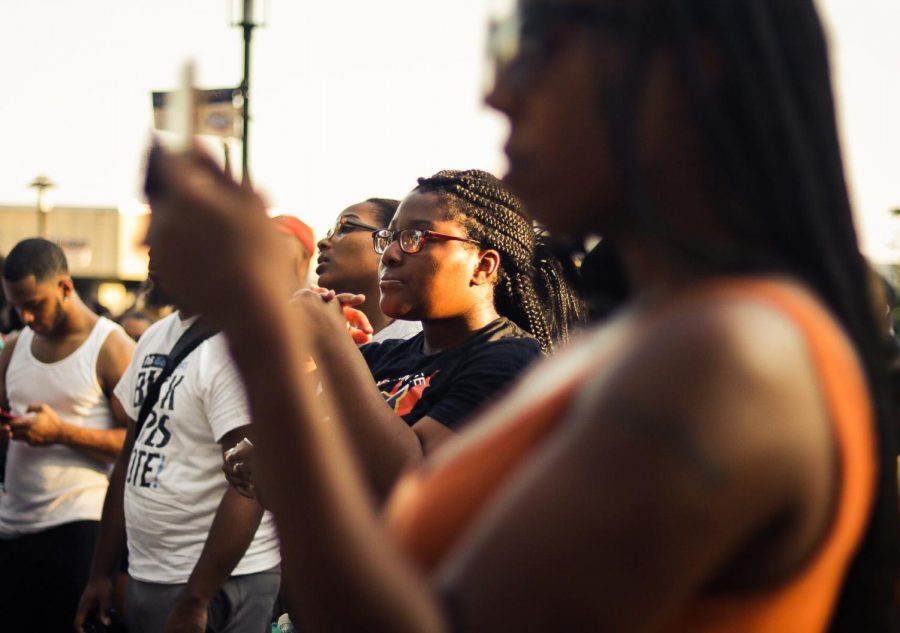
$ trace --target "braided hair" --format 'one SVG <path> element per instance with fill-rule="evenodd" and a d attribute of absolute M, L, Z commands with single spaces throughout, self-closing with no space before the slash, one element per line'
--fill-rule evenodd
<path fill-rule="evenodd" d="M 646 0 L 628 5 L 634 13 L 626 57 L 617 88 L 612 110 L 613 143 L 623 182 L 628 186 L 629 211 L 642 231 L 655 234 L 692 257 L 719 270 L 785 272 L 804 280 L 824 301 L 852 339 L 865 367 L 876 412 L 879 468 L 877 496 L 864 539 L 847 573 L 830 631 L 894 631 L 896 623 L 895 586 L 897 576 L 898 548 L 895 414 L 889 402 L 879 344 L 879 332 L 867 293 L 866 264 L 859 250 L 843 170 L 836 128 L 826 41 L 812 0 Z M 765 248 L 764 259 L 742 259 L 678 231 L 648 198 L 635 151 L 637 107 L 645 85 L 650 58 L 659 46 L 669 46 L 682 77 L 697 126 L 713 159 L 707 162 L 707 182 L 714 183 L 727 211 L 719 219 L 731 232 Z M 713 39 L 721 67 L 713 81 L 702 65 L 703 45 Z"/>
<path fill-rule="evenodd" d="M 583 320 L 582 301 L 573 288 L 574 264 L 566 258 L 558 257 L 550 245 L 544 232 L 536 227 L 518 199 L 506 189 L 495 176 L 480 170 L 444 170 L 428 178 L 419 178 L 415 192 L 436 194 L 448 212 L 448 219 L 459 222 L 465 229 L 469 238 L 476 240 L 485 248 L 494 249 L 501 255 L 497 281 L 494 290 L 494 301 L 497 312 L 534 336 L 545 353 L 549 353 L 556 343 L 568 340 L 574 326 Z"/>

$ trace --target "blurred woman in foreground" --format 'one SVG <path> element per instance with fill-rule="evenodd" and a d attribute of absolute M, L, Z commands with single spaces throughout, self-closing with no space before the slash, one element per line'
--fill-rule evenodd
<path fill-rule="evenodd" d="M 838 149 L 825 44 L 812 0 L 523 0 L 515 16 L 492 31 L 498 79 L 488 101 L 511 121 L 509 182 L 549 229 L 579 237 L 599 232 L 614 245 L 628 273 L 632 298 L 610 323 L 536 368 L 458 439 L 397 485 L 382 525 L 358 473 L 355 456 L 304 380 L 303 362 L 317 341 L 282 304 L 277 264 L 254 255 L 270 246 L 260 199 L 231 182 L 201 157 L 157 156 L 151 167 L 154 216 L 148 239 L 172 273 L 190 266 L 196 274 L 180 277 L 179 302 L 220 318 L 246 382 L 258 431 L 258 477 L 268 492 L 298 596 L 307 596 L 304 619 L 315 630 L 417 631 L 470 630 L 749 631 L 888 631 L 892 628 L 896 495 L 891 434 L 863 260 L 858 251 Z M 235 289 L 247 298 L 254 311 L 231 311 Z"/>

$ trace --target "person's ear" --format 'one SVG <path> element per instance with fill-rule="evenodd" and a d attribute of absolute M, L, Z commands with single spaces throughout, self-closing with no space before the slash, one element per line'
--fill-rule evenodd
<path fill-rule="evenodd" d="M 478 285 L 491 284 L 495 281 L 500 264 L 500 253 L 492 249 L 488 249 L 480 252 L 478 262 L 471 281 L 472 285 Z"/>
<path fill-rule="evenodd" d="M 72 294 L 74 290 L 74 286 L 72 278 L 67 275 L 63 275 L 60 279 L 58 283 L 61 290 L 63 294 L 63 298 L 67 299 Z"/>

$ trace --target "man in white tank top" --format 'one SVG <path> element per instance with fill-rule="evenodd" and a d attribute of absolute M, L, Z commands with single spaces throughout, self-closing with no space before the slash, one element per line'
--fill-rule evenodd
<path fill-rule="evenodd" d="M 0 442 L 7 443 L 6 492 L 0 498 L 0 608 L 4 630 L 26 630 L 38 624 L 45 630 L 70 630 L 79 596 L 87 577 L 112 461 L 116 459 L 124 441 L 126 417 L 120 407 L 112 407 L 112 392 L 129 363 L 135 345 L 119 326 L 93 313 L 77 296 L 62 249 L 43 238 L 20 241 L 5 260 L 2 284 L 7 298 L 27 327 L 0 352 L 0 405 L 8 414 L 0 425 Z"/>

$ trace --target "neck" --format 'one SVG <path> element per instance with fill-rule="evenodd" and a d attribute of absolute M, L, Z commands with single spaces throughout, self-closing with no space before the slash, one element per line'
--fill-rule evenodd
<path fill-rule="evenodd" d="M 99 317 L 85 305 L 77 294 L 73 292 L 68 299 L 68 304 L 64 309 L 64 318 L 57 329 L 46 337 L 50 339 L 61 339 L 74 334 L 81 334 L 92 329 L 94 325 Z"/>
<path fill-rule="evenodd" d="M 476 331 L 500 317 L 492 304 L 488 306 L 473 309 L 462 315 L 450 318 L 435 320 L 423 320 L 424 348 L 425 353 L 432 354 L 450 349 L 462 343 Z"/>

